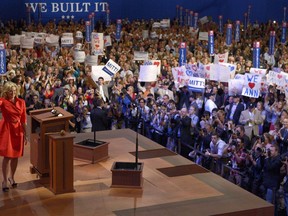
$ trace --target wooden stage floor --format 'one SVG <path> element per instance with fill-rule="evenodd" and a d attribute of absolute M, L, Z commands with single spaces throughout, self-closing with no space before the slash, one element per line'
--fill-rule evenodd
<path fill-rule="evenodd" d="M 36 175 L 29 172 L 30 163 L 29 146 L 25 147 L 24 157 L 19 159 L 19 164 L 15 179 L 19 183 L 17 189 L 10 189 L 9 193 L 0 193 L 0 215 L 11 216 L 23 215 L 60 216 L 135 216 L 156 216 L 160 215 L 171 216 L 240 215 L 266 215 L 273 215 L 273 206 L 263 200 L 236 186 L 222 178 L 195 165 L 190 161 L 178 155 L 173 154 L 159 145 L 144 137 L 139 134 L 139 156 L 143 157 L 138 161 L 144 163 L 143 175 L 144 181 L 142 189 L 117 188 L 111 188 L 111 168 L 114 161 L 127 162 L 135 162 L 135 157 L 131 152 L 135 152 L 135 133 L 127 129 L 122 130 L 99 132 L 96 138 L 109 142 L 109 158 L 96 164 L 92 164 L 74 159 L 74 184 L 75 192 L 57 195 L 53 194 L 48 188 L 49 178 L 38 179 Z M 93 133 L 76 134 L 75 142 L 79 142 L 88 138 L 93 138 Z M 145 155 L 145 151 L 150 152 L 155 154 Z"/>

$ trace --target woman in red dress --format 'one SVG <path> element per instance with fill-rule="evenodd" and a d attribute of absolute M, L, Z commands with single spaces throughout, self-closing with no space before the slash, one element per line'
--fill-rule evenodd
<path fill-rule="evenodd" d="M 2 113 L 2 119 L 0 122 L 0 156 L 4 157 L 2 164 L 2 171 L 3 177 L 2 188 L 3 192 L 9 192 L 8 180 L 12 188 L 18 187 L 16 182 L 15 184 L 14 177 L 17 166 L 19 157 L 23 156 L 24 144 L 27 144 L 26 121 L 26 112 L 25 101 L 17 97 L 18 93 L 16 84 L 12 82 L 6 82 L 3 88 L 2 94 L 0 98 L 0 110 Z M 8 169 L 10 164 L 10 170 Z"/>

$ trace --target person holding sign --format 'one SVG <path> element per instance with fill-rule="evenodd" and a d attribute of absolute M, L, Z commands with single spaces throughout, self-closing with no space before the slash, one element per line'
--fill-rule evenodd
<path fill-rule="evenodd" d="M 99 77 L 98 80 L 97 87 L 97 91 L 98 89 L 99 94 L 105 103 L 108 103 L 110 98 L 108 88 L 111 87 L 111 86 L 104 83 L 104 79 L 103 77 Z"/>

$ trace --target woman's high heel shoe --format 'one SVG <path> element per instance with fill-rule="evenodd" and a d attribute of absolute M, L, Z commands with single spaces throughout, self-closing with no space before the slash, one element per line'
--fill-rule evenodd
<path fill-rule="evenodd" d="M 16 188 L 18 185 L 12 178 L 8 178 L 8 180 L 12 188 Z"/>
<path fill-rule="evenodd" d="M 8 192 L 9 191 L 9 187 L 7 187 L 7 186 L 3 181 L 2 184 L 2 191 L 4 192 Z"/>

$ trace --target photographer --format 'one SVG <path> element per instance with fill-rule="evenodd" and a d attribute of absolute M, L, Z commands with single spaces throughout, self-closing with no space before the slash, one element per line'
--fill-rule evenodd
<path fill-rule="evenodd" d="M 236 136 L 242 139 L 243 137 L 244 143 L 244 148 L 248 149 L 250 150 L 252 146 L 251 145 L 251 141 L 249 137 L 245 134 L 245 130 L 244 126 L 240 125 L 237 125 L 235 129 L 235 133 L 238 135 Z"/>
<path fill-rule="evenodd" d="M 152 137 L 153 141 L 154 141 L 166 147 L 166 141 L 165 139 L 168 122 L 168 116 L 166 115 L 166 111 L 159 109 L 154 117 L 152 121 L 153 133 Z"/>
<path fill-rule="evenodd" d="M 232 167 L 228 180 L 239 186 L 242 186 L 242 179 L 244 176 L 244 174 L 243 174 L 246 168 L 246 161 L 248 154 L 247 150 L 244 147 L 244 142 L 243 138 L 240 138 L 238 137 L 234 140 L 231 141 L 233 142 L 229 144 L 229 147 L 227 151 L 231 153 L 231 165 Z"/>
<path fill-rule="evenodd" d="M 279 154 L 279 149 L 277 145 L 273 144 L 266 151 L 263 169 L 263 183 L 262 185 L 264 190 L 265 196 L 264 194 L 266 201 L 267 201 L 275 205 L 275 213 L 277 209 L 277 204 L 276 193 L 279 188 L 281 179 L 280 170 L 282 165 L 281 158 Z"/>
<path fill-rule="evenodd" d="M 205 110 L 202 117 L 201 115 L 200 125 L 201 129 L 204 129 L 205 128 L 205 124 L 208 123 L 208 124 L 212 124 L 212 118 L 209 117 L 211 116 L 210 112 L 206 111 Z"/>
<path fill-rule="evenodd" d="M 262 172 L 264 164 L 265 156 L 265 152 L 263 146 L 262 148 L 262 144 L 258 144 L 252 150 L 248 158 L 250 163 L 249 168 L 250 171 L 249 180 L 251 187 L 251 192 L 256 195 L 260 197 L 261 197 L 260 188 L 261 185 L 263 180 L 262 177 Z M 258 139 L 260 139 L 259 142 L 261 142 L 261 138 Z"/>
<path fill-rule="evenodd" d="M 179 129 L 180 125 L 180 115 L 179 111 L 176 110 L 176 105 L 174 101 L 172 100 L 171 100 L 168 105 L 169 111 L 169 119 L 167 128 L 167 132 L 168 136 L 167 143 L 166 147 L 170 150 L 176 152 L 177 152 L 178 142 L 179 139 L 178 134 Z"/>
<path fill-rule="evenodd" d="M 196 163 L 208 169 L 210 169 L 211 162 L 212 158 L 203 156 L 208 148 L 209 149 L 210 149 L 211 137 L 212 137 L 213 129 L 211 125 L 209 124 L 205 124 L 205 128 L 200 130 L 199 129 L 199 134 L 196 145 L 196 149 L 189 153 L 189 155 L 191 158 L 196 157 L 195 160 Z M 198 149 L 198 152 L 202 152 L 201 153 L 197 153 L 197 151 Z"/>

